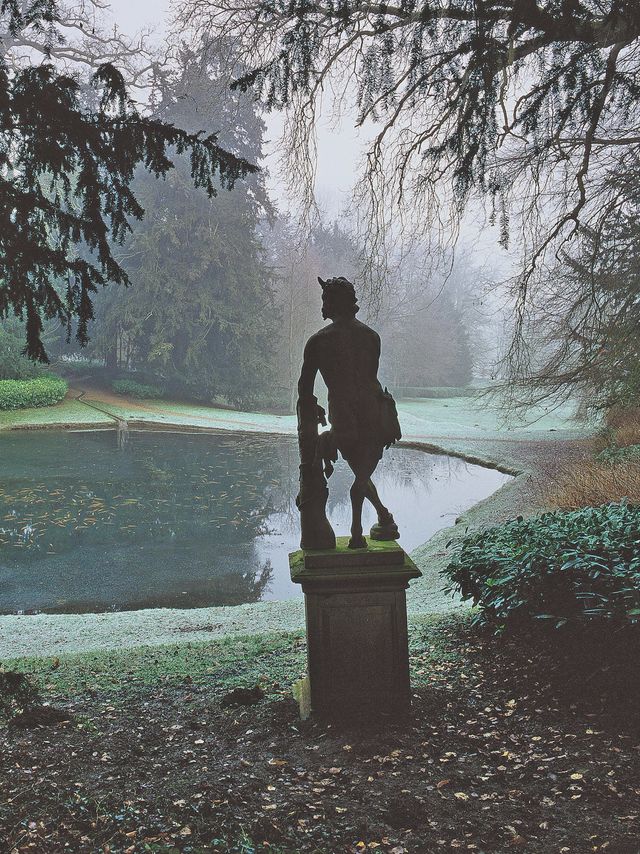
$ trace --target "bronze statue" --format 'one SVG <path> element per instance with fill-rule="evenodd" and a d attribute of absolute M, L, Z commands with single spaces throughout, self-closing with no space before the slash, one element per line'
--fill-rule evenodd
<path fill-rule="evenodd" d="M 335 549 L 335 535 L 326 517 L 327 486 L 326 478 L 330 476 L 339 452 L 356 476 L 351 488 L 352 522 L 349 549 L 367 548 L 363 534 L 361 516 L 364 499 L 369 499 L 377 511 L 378 523 L 371 528 L 370 537 L 380 540 L 398 539 L 398 529 L 390 512 L 381 502 L 371 477 L 385 449 L 401 438 L 395 402 L 387 389 L 383 390 L 377 378 L 380 353 L 380 338 L 374 330 L 357 320 L 355 316 L 359 310 L 353 284 L 343 277 L 319 281 L 322 288 L 322 316 L 333 321 L 313 335 L 305 345 L 303 365 L 298 385 L 297 417 L 300 454 L 300 492 L 297 501 L 301 516 L 302 549 Z M 330 430 L 318 434 L 318 425 L 326 425 L 325 412 L 314 395 L 314 381 L 319 371 L 328 389 Z"/>

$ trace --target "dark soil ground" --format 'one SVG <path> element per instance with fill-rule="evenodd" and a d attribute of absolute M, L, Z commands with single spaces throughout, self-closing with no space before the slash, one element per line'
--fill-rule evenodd
<path fill-rule="evenodd" d="M 606 656 L 599 643 L 559 634 L 515 640 L 480 637 L 467 621 L 439 618 L 414 623 L 411 635 L 413 711 L 409 721 L 332 725 L 300 720 L 289 686 L 304 670 L 304 641 L 298 634 L 257 639 L 12 663 L 36 675 L 44 699 L 69 719 L 47 724 L 18 717 L 0 732 L 0 851 L 63 852 L 360 852 L 377 850 L 399 854 L 457 849 L 479 852 L 640 852 L 640 730 L 637 643 L 608 638 Z M 261 685 L 245 697 L 254 704 L 233 706 L 233 687 Z M 363 711 L 375 705 L 375 697 L 363 697 Z"/>

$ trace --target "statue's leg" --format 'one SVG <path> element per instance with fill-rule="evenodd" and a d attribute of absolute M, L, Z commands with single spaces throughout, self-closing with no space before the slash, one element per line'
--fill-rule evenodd
<path fill-rule="evenodd" d="M 366 491 L 366 497 L 374 507 L 377 513 L 379 523 L 387 522 L 391 517 L 391 513 L 385 506 L 380 499 L 376 488 L 371 478 L 368 481 Z"/>
<path fill-rule="evenodd" d="M 362 508 L 364 500 L 370 494 L 370 478 L 377 465 L 378 459 L 369 454 L 362 454 L 355 457 L 349 456 L 347 461 L 355 476 L 355 479 L 350 492 L 352 508 L 352 516 L 351 537 L 348 548 L 366 548 L 366 540 L 363 535 L 362 528 Z"/>
<path fill-rule="evenodd" d="M 357 473 L 355 479 L 350 491 L 352 510 L 351 538 L 348 545 L 350 549 L 366 548 L 367 544 L 362 532 L 362 508 L 367 489 L 368 473 L 366 475 Z"/>
<path fill-rule="evenodd" d="M 378 517 L 378 522 L 371 527 L 370 535 L 372 539 L 382 541 L 389 541 L 398 539 L 400 535 L 397 525 L 391 513 L 381 502 L 373 482 L 369 479 L 367 487 L 366 496 L 371 502 L 377 511 Z"/>

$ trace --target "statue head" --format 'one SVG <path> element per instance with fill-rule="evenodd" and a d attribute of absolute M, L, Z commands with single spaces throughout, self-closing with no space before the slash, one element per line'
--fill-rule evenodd
<path fill-rule="evenodd" d="M 322 289 L 322 315 L 324 319 L 335 319 L 339 317 L 354 317 L 359 310 L 353 284 L 343 277 L 337 277 L 326 280 L 317 277 Z"/>

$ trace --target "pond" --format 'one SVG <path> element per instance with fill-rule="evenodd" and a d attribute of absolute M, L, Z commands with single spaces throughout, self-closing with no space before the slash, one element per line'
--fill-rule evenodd
<path fill-rule="evenodd" d="M 78 613 L 165 607 L 193 608 L 299 597 L 302 591 L 289 580 L 288 553 L 298 548 L 299 524 L 296 506 L 298 459 L 296 439 L 289 436 L 131 432 L 124 443 L 111 431 L 67 432 L 0 434 L 0 613 Z M 456 516 L 500 487 L 509 476 L 456 459 L 401 447 L 388 450 L 374 477 L 381 496 L 393 512 L 401 532 L 400 542 L 408 552 L 427 540 L 436 530 L 453 524 Z M 347 534 L 350 518 L 349 489 L 352 475 L 341 461 L 330 481 L 329 517 L 338 535 Z M 374 522 L 374 513 L 366 504 L 365 531 Z"/>

